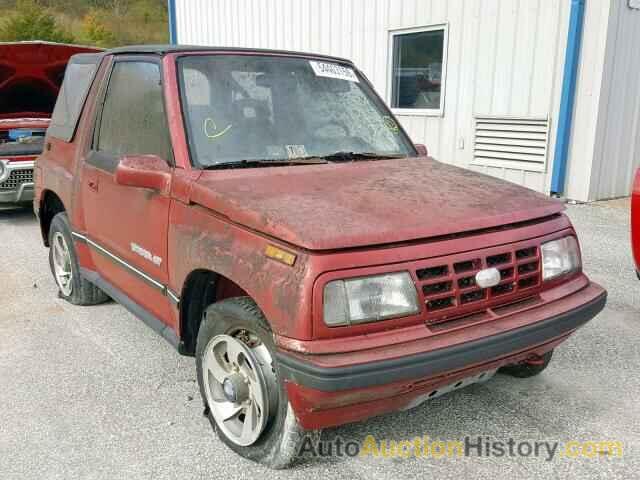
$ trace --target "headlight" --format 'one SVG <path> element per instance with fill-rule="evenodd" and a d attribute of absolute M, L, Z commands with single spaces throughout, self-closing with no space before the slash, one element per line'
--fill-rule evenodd
<path fill-rule="evenodd" d="M 405 316 L 419 312 L 417 292 L 409 272 L 396 273 L 342 280 L 337 280 L 327 283 L 324 289 L 324 322 L 329 326 L 348 325 Z"/>
<path fill-rule="evenodd" d="M 577 240 L 574 236 L 568 236 L 560 239 L 547 242 L 541 245 L 542 265 L 542 273 L 544 281 L 549 280 L 570 272 L 578 270 L 581 266 L 580 252 Z"/>
<path fill-rule="evenodd" d="M 5 172 L 5 162 L 1 160 L 0 161 L 0 179 L 2 179 Z"/>

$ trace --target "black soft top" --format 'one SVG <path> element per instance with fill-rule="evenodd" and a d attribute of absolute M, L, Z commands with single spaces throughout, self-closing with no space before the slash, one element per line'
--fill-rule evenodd
<path fill-rule="evenodd" d="M 118 47 L 101 52 L 76 54 L 72 56 L 69 63 L 82 64 L 93 64 L 97 66 L 105 55 L 147 54 L 150 55 L 162 55 L 170 53 L 226 52 L 250 52 L 258 54 L 273 54 L 295 56 L 320 59 L 353 65 L 352 61 L 344 58 L 314 53 L 297 52 L 293 51 L 247 48 L 223 47 L 218 47 L 187 45 L 174 45 L 167 44 L 163 45 L 137 45 Z M 97 69 L 92 72 L 95 75 Z"/>
<path fill-rule="evenodd" d="M 97 55 L 100 59 L 103 55 L 136 54 L 153 54 L 162 55 L 170 53 L 178 53 L 209 52 L 213 53 L 220 52 L 254 52 L 257 54 L 273 54 L 297 56 L 325 59 L 336 62 L 352 64 L 350 60 L 343 58 L 315 53 L 311 53 L 282 50 L 275 50 L 252 48 L 220 47 L 189 45 L 175 45 L 166 44 L 162 45 L 138 45 L 119 47 L 111 49 Z"/>

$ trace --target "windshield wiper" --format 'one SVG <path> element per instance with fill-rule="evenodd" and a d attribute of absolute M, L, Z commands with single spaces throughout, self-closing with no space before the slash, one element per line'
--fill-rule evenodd
<path fill-rule="evenodd" d="M 240 168 L 247 168 L 279 166 L 325 164 L 331 162 L 348 162 L 353 161 L 378 160 L 400 158 L 405 158 L 407 155 L 399 154 L 383 154 L 372 152 L 339 151 L 325 156 L 307 156 L 291 158 L 250 159 L 222 162 L 203 166 L 203 169 L 210 170 Z"/>
<path fill-rule="evenodd" d="M 376 160 L 400 158 L 405 158 L 407 155 L 399 154 L 383 154 L 372 152 L 363 152 L 341 151 L 332 154 L 319 157 L 325 160 L 332 162 L 370 160 Z"/>
<path fill-rule="evenodd" d="M 243 160 L 222 162 L 210 165 L 203 166 L 203 169 L 209 170 L 239 168 L 247 168 L 277 166 L 306 165 L 315 164 L 325 164 L 329 162 L 323 158 L 315 157 L 298 157 L 300 158 L 282 159 L 249 159 Z"/>

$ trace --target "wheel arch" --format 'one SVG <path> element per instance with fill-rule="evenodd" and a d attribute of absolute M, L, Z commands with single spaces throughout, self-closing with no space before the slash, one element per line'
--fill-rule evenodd
<path fill-rule="evenodd" d="M 212 270 L 203 268 L 194 270 L 187 275 L 181 292 L 179 313 L 180 329 L 180 352 L 186 355 L 194 355 L 199 328 L 206 308 L 212 304 L 227 298 L 247 296 L 255 300 L 245 289 L 229 278 Z"/>
<path fill-rule="evenodd" d="M 63 202 L 59 196 L 52 190 L 45 190 L 42 194 L 39 207 L 39 216 L 40 228 L 43 242 L 46 247 L 49 247 L 49 241 L 48 239 L 51 222 L 56 214 L 67 211 Z"/>

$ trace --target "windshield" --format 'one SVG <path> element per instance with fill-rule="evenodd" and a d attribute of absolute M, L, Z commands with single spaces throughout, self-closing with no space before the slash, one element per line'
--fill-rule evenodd
<path fill-rule="evenodd" d="M 287 160 L 311 157 L 329 157 L 337 155 L 358 155 L 358 159 L 413 156 L 415 150 L 387 109 L 357 72 L 341 64 L 289 57 L 232 55 L 196 55 L 183 57 L 179 61 L 179 71 L 183 109 L 194 164 L 205 168 L 226 163 Z"/>

